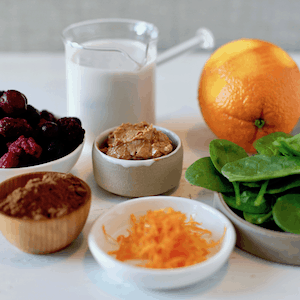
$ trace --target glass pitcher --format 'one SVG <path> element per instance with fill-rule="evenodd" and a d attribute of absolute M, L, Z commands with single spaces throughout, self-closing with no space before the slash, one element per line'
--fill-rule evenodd
<path fill-rule="evenodd" d="M 157 52 L 158 29 L 152 24 L 141 21 L 122 19 L 100 19 L 81 22 L 67 27 L 62 34 L 65 47 L 67 80 L 67 105 L 68 115 L 80 118 L 88 140 L 93 141 L 96 136 L 104 130 L 127 122 L 134 123 L 145 121 L 149 123 L 155 123 L 155 64 Z"/>

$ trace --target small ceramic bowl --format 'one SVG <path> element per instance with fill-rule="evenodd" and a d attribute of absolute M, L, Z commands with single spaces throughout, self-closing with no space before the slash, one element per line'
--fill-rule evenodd
<path fill-rule="evenodd" d="M 128 160 L 111 157 L 101 152 L 99 148 L 107 138 L 109 133 L 115 130 L 115 128 L 108 129 L 102 133 L 95 139 L 92 150 L 93 170 L 95 179 L 99 186 L 108 191 L 115 194 L 128 197 L 138 197 L 156 195 L 166 192 L 178 185 L 181 177 L 183 158 L 183 148 L 180 138 L 173 132 L 165 128 L 153 126 L 158 130 L 166 134 L 172 142 L 175 149 L 167 155 L 155 159 L 139 160 Z"/>
<path fill-rule="evenodd" d="M 184 198 L 167 196 L 155 196 L 153 197 L 143 197 L 136 199 L 132 199 L 117 205 L 96 220 L 89 234 L 88 241 L 89 247 L 95 259 L 107 273 L 107 276 L 117 282 L 126 282 L 141 287 L 153 289 L 167 289 L 178 288 L 190 285 L 206 278 L 219 270 L 227 261 L 235 245 L 235 231 L 233 226 L 229 220 L 221 213 L 212 207 L 197 201 Z M 137 218 L 142 215 L 146 214 L 148 210 L 156 210 L 171 207 L 176 211 L 180 211 L 188 216 L 192 216 L 194 220 L 202 224 L 203 227 L 211 231 L 213 240 L 219 240 L 224 233 L 224 228 L 226 228 L 225 236 L 217 253 L 210 257 L 206 261 L 191 266 L 171 269 L 152 269 L 135 266 L 128 263 L 119 261 L 106 252 L 116 249 L 107 239 L 103 232 L 102 227 L 104 224 L 107 234 L 115 238 L 121 234 L 128 235 L 126 230 L 130 228 L 130 215 L 134 214 Z"/>
<path fill-rule="evenodd" d="M 78 160 L 81 154 L 84 144 L 84 140 L 76 149 L 67 155 L 61 158 L 45 163 L 28 167 L 16 168 L 0 168 L 0 182 L 1 182 L 11 177 L 26 173 L 36 172 L 40 172 L 49 171 L 66 173 L 70 171 L 74 166 Z"/>
<path fill-rule="evenodd" d="M 258 226 L 248 222 L 234 213 L 226 203 L 220 193 L 215 193 L 214 200 L 214 206 L 226 215 L 231 221 L 236 229 L 237 237 L 236 246 L 249 253 L 269 261 L 292 265 L 300 265 L 300 235 L 284 232 L 275 231 Z"/>
<path fill-rule="evenodd" d="M 25 220 L 18 218 L 9 216 L 1 212 L 0 213 L 0 230 L 6 239 L 13 245 L 25 252 L 36 254 L 46 254 L 56 252 L 66 247 L 74 240 L 75 240 L 82 230 L 86 222 L 88 216 L 91 203 L 91 191 L 89 187 L 82 179 L 81 182 L 87 191 L 85 203 L 76 210 L 66 215 L 57 218 L 38 220 Z M 0 199 L 6 198 L 12 191 L 19 187 L 25 186 L 28 180 L 34 178 L 42 178 L 44 174 L 50 173 L 52 172 L 37 172 L 33 173 L 28 173 L 13 177 L 1 183 L 0 184 Z"/>

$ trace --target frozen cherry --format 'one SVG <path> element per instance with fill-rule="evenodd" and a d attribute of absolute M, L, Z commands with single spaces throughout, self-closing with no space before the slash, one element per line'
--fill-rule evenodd
<path fill-rule="evenodd" d="M 10 90 L 6 91 L 0 91 L 0 168 L 24 167 L 41 163 L 47 161 L 51 161 L 66 155 L 75 149 L 83 140 L 85 131 L 82 127 L 80 119 L 75 117 L 66 117 L 58 120 L 55 115 L 46 110 L 39 111 L 31 105 L 27 104 L 27 99 L 23 94 L 15 90 Z"/>
<path fill-rule="evenodd" d="M 29 124 L 33 127 L 36 127 L 40 121 L 40 112 L 35 108 L 31 105 L 30 106 L 28 103 L 26 112 L 22 115 L 22 118 L 26 119 Z"/>
<path fill-rule="evenodd" d="M 33 134 L 33 130 L 32 128 L 25 119 L 15 118 L 9 117 L 5 117 L 0 120 L 0 133 L 3 137 L 8 138 L 18 137 L 21 135 L 29 136 Z"/>
<path fill-rule="evenodd" d="M 71 147 L 77 146 L 82 143 L 84 137 L 85 131 L 78 122 L 75 118 L 67 117 L 63 117 L 65 118 L 60 118 L 57 122 L 57 123 L 59 127 L 61 139 L 70 144 L 70 148 Z"/>
<path fill-rule="evenodd" d="M 4 91 L 0 98 L 0 106 L 3 112 L 8 116 L 14 117 L 18 116 L 26 111 L 27 105 L 27 99 L 24 94 L 20 93 L 19 91 L 13 90 L 9 90 L 5 92 Z"/>
<path fill-rule="evenodd" d="M 47 121 L 43 123 L 40 130 L 43 139 L 44 138 L 50 139 L 55 138 L 59 135 L 58 134 L 59 129 L 57 124 L 53 122 L 49 121 Z"/>
<path fill-rule="evenodd" d="M 81 127 L 82 125 L 82 124 L 80 119 L 76 117 L 72 117 L 73 120 L 77 122 Z"/>
<path fill-rule="evenodd" d="M 56 122 L 56 119 L 54 115 L 53 114 L 46 110 L 42 110 L 40 113 L 40 117 L 41 119 L 45 119 L 46 121 L 55 122 Z"/>
<path fill-rule="evenodd" d="M 36 142 L 32 137 L 27 138 L 23 136 L 20 136 L 17 140 L 10 145 L 8 149 L 10 151 L 15 151 L 16 148 L 21 148 L 25 153 L 26 154 L 38 158 L 40 157 L 42 152 L 42 148 Z"/>
<path fill-rule="evenodd" d="M 45 161 L 49 161 L 57 159 L 64 156 L 66 154 L 65 151 L 65 146 L 63 142 L 61 140 L 57 139 L 53 139 L 45 145 L 43 152 L 43 160 Z"/>
<path fill-rule="evenodd" d="M 1 135 L 0 136 L 0 157 L 5 153 L 7 152 L 8 147 L 7 147 L 5 138 Z"/>
<path fill-rule="evenodd" d="M 8 152 L 3 155 L 0 160 L 0 168 L 6 168 L 21 167 L 30 165 L 38 163 L 39 160 L 42 153 L 42 149 L 35 141 L 32 137 L 27 138 L 22 135 L 17 140 L 10 144 L 8 148 Z"/>
<path fill-rule="evenodd" d="M 19 155 L 15 153 L 11 152 L 6 152 L 0 159 L 0 168 L 13 168 L 18 166 L 19 164 Z"/>

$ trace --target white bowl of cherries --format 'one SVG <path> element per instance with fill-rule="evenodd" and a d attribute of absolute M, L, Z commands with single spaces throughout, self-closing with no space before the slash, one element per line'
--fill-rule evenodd
<path fill-rule="evenodd" d="M 83 149 L 85 131 L 81 125 L 81 121 L 75 117 L 68 117 L 58 118 L 53 114 L 46 110 L 39 111 L 28 103 L 26 96 L 20 92 L 15 90 L 10 90 L 6 91 L 0 91 L 0 182 L 10 177 L 24 173 L 42 171 L 69 172 L 76 163 Z"/>

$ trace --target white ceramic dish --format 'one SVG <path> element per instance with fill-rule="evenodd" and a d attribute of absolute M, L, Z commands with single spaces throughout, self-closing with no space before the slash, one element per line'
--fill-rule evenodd
<path fill-rule="evenodd" d="M 300 235 L 286 232 L 273 231 L 250 223 L 246 221 L 233 212 L 224 200 L 220 193 L 215 193 L 214 200 L 214 206 L 226 215 L 232 222 L 236 230 L 237 236 L 236 245 L 241 249 L 260 258 L 273 262 L 300 266 Z"/>
<path fill-rule="evenodd" d="M 102 133 L 95 139 L 92 150 L 93 170 L 95 179 L 99 186 L 108 191 L 115 194 L 128 197 L 137 197 L 158 195 L 168 191 L 178 185 L 181 177 L 183 160 L 183 148 L 180 138 L 173 132 L 165 128 L 153 126 L 158 130 L 166 134 L 172 142 L 175 148 L 170 154 L 155 159 L 139 160 L 127 160 L 111 157 L 101 152 L 99 147 L 107 138 L 109 133 L 113 131 L 115 128 L 108 129 Z"/>
<path fill-rule="evenodd" d="M 207 205 L 197 201 L 184 198 L 167 196 L 155 196 L 153 197 L 145 197 L 129 200 L 115 206 L 106 213 L 98 218 L 91 229 L 88 239 L 89 247 L 95 259 L 107 273 L 110 278 L 114 279 L 118 282 L 127 282 L 140 287 L 154 289 L 169 289 L 182 287 L 190 285 L 208 277 L 220 269 L 226 262 L 234 247 L 236 238 L 234 227 L 228 219 L 221 213 L 217 210 Z M 175 210 L 183 212 L 188 216 L 192 215 L 195 221 L 201 222 L 203 227 L 209 229 L 212 233 L 212 239 L 217 240 L 221 238 L 226 226 L 226 232 L 220 250 L 206 261 L 192 266 L 180 268 L 168 269 L 149 269 L 131 265 L 117 260 L 113 257 L 107 254 L 107 252 L 114 249 L 112 244 L 107 240 L 102 229 L 103 224 L 108 234 L 115 238 L 121 234 L 126 235 L 126 230 L 131 226 L 129 221 L 131 213 L 137 216 L 144 215 L 149 210 L 156 210 L 171 207 Z"/>
<path fill-rule="evenodd" d="M 84 144 L 85 139 L 76 149 L 69 154 L 63 157 L 53 161 L 41 164 L 28 167 L 18 168 L 0 168 L 0 182 L 12 177 L 23 174 L 27 173 L 36 172 L 40 172 L 49 171 L 65 173 L 69 172 L 74 166 L 78 160 L 81 154 Z"/>

